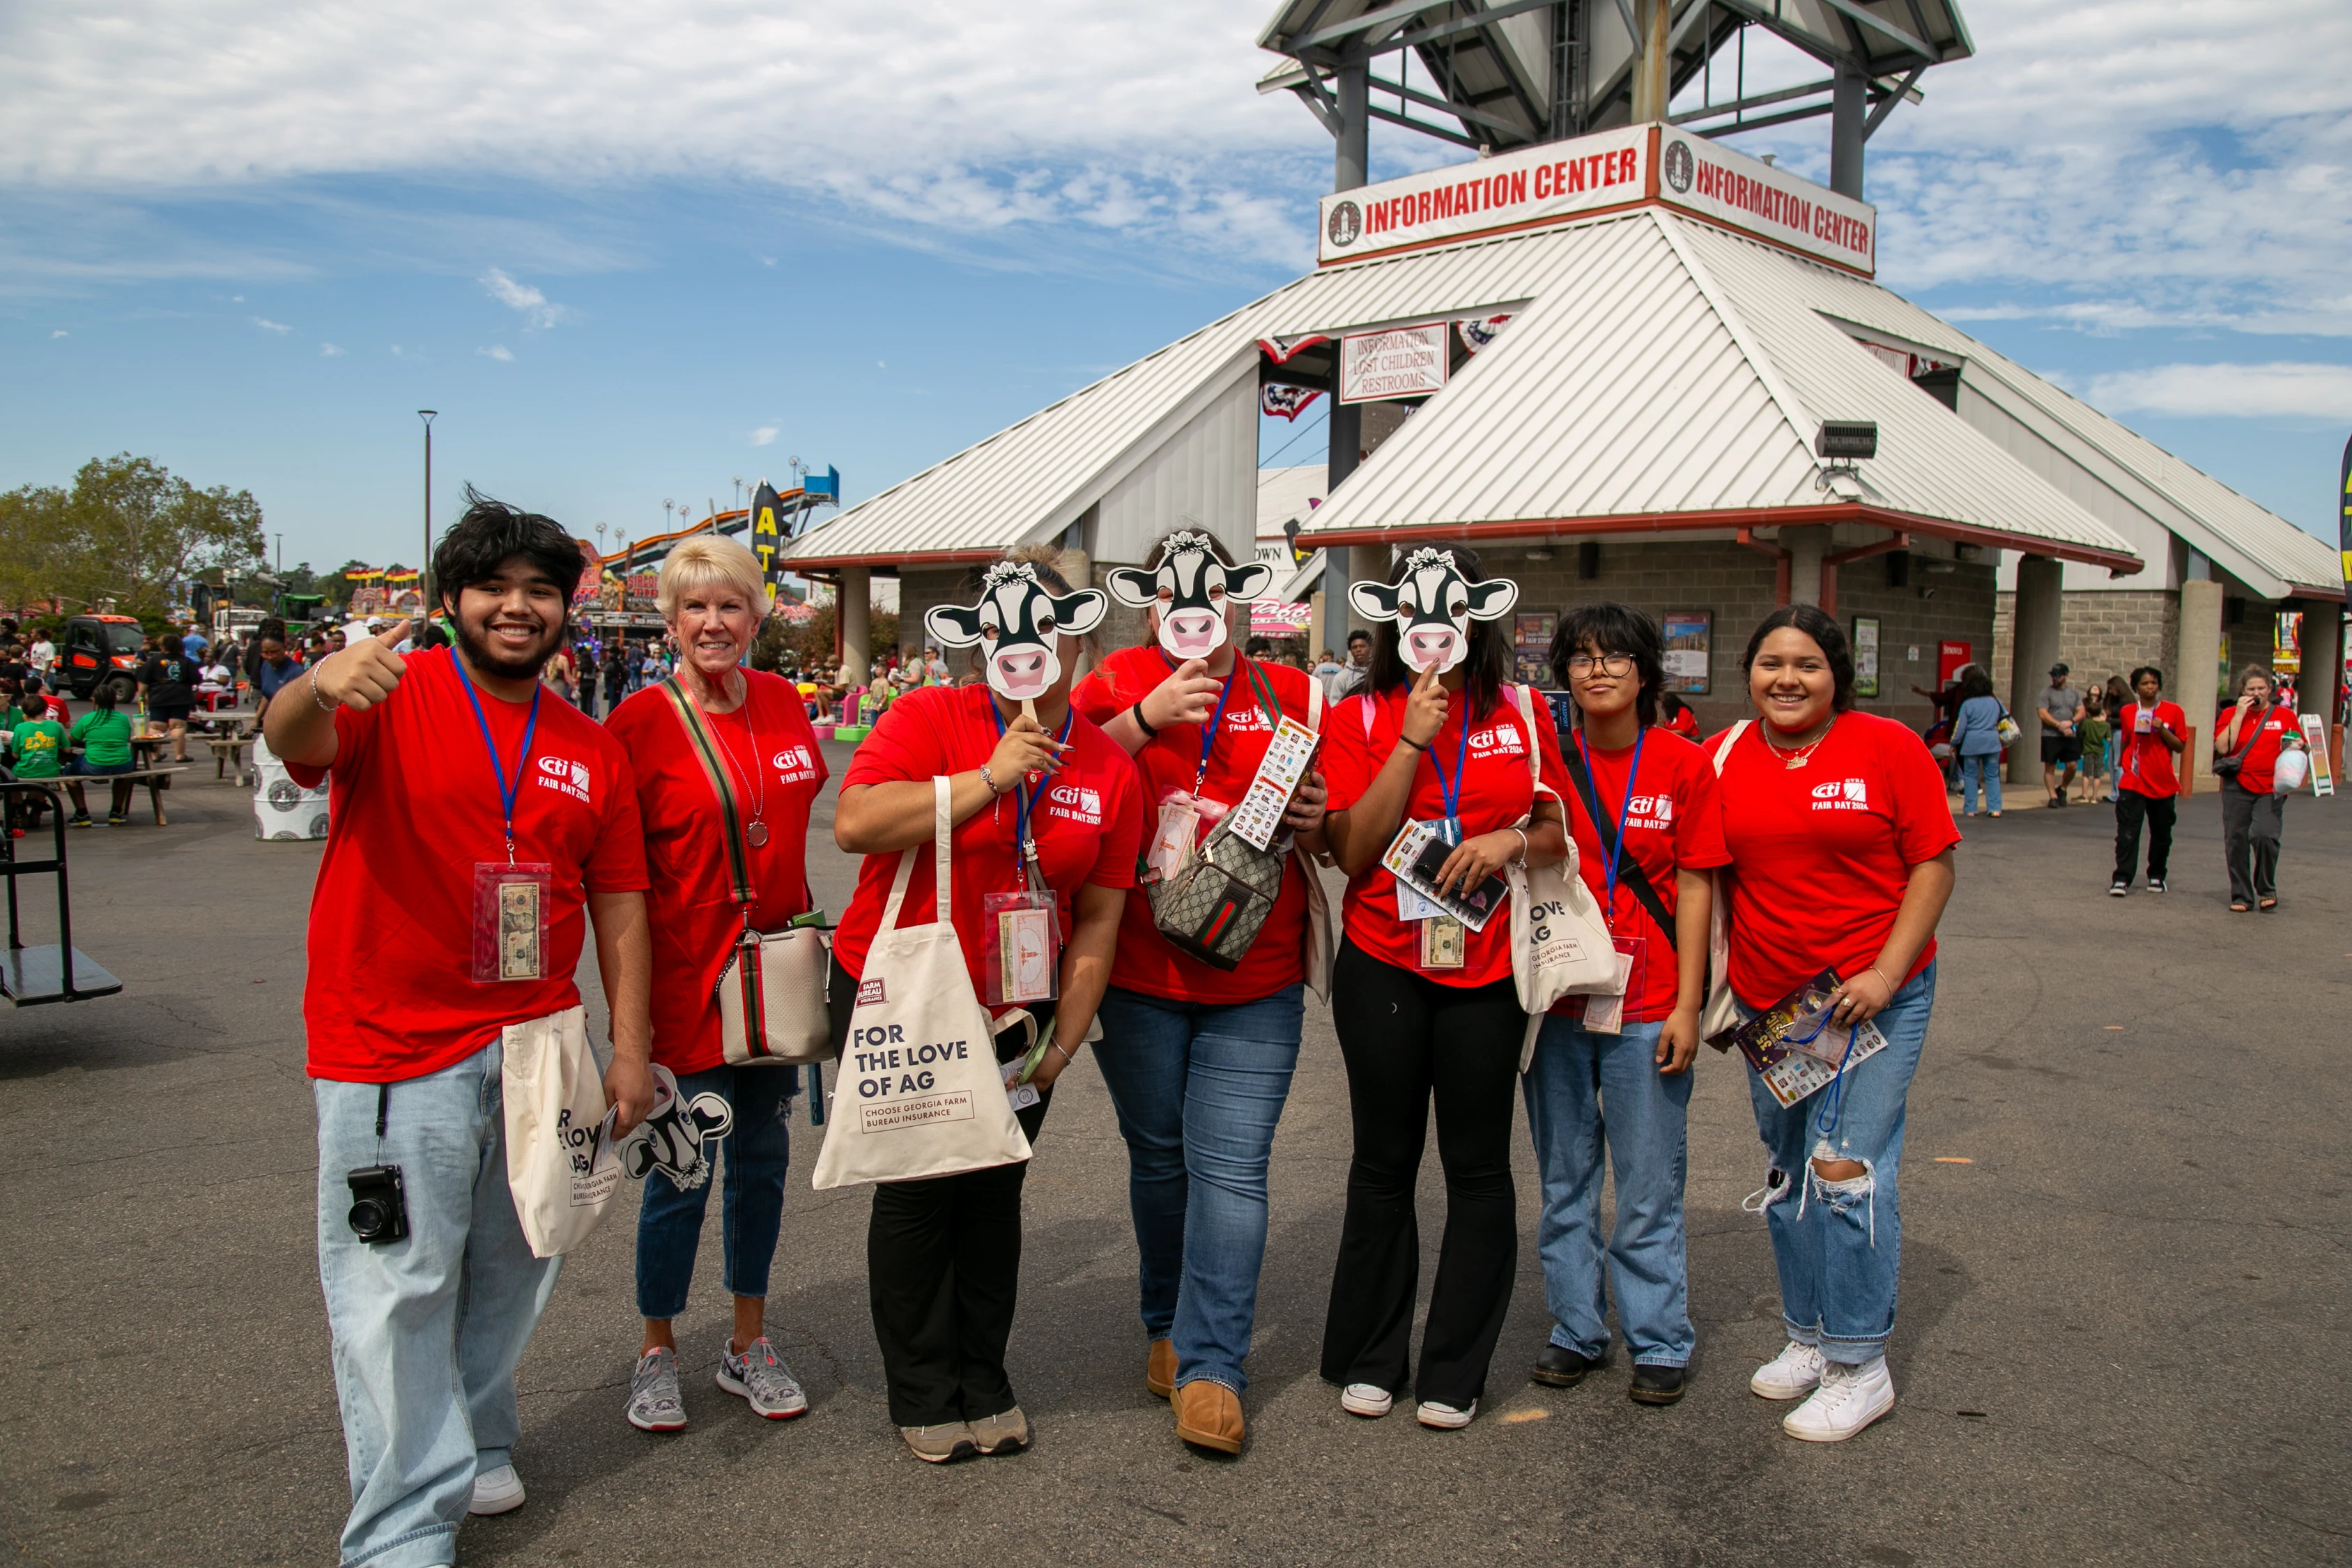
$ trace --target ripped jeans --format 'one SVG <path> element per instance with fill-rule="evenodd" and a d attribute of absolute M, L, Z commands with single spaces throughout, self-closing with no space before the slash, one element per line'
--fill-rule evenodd
<path fill-rule="evenodd" d="M 1835 1126 L 1825 1139 L 1814 1128 L 1831 1088 L 1783 1110 L 1760 1079 L 1749 1074 L 1759 1132 L 1769 1152 L 1769 1168 L 1763 1204 L 1777 1264 L 1788 1336 L 1818 1348 L 1827 1360 L 1859 1366 L 1883 1354 L 1894 1322 L 1897 1293 L 1900 1233 L 1898 1183 L 1907 1092 L 1919 1058 L 1933 1005 L 1937 964 L 1931 962 L 1873 1021 L 1889 1041 L 1885 1049 L 1848 1071 Z M 1860 1163 L 1863 1175 L 1832 1183 L 1813 1173 L 1811 1161 L 1816 1158 Z"/>

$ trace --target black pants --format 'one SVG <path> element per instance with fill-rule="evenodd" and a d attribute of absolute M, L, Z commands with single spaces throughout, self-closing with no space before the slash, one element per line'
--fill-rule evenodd
<path fill-rule="evenodd" d="M 868 1226 L 869 1306 L 885 1367 L 887 1403 L 892 1421 L 899 1426 L 942 1426 L 999 1415 L 1018 1404 L 1003 1365 L 1016 1304 L 1022 1238 L 1021 1199 L 1028 1164 L 1024 1162 L 961 1174 L 876 1185 Z M 1017 1113 L 1024 1133 L 1034 1143 L 1052 1097 L 1047 1089 L 1039 1102 Z M 845 1042 L 853 1008 L 836 1004 L 830 1012 L 835 1060 Z M 836 960 L 832 966 L 831 996 L 855 997 L 857 981 Z M 1052 1004 L 1031 1004 L 1030 1012 L 1050 1018 Z"/>
<path fill-rule="evenodd" d="M 2232 902 L 2249 902 L 2276 897 L 2275 875 L 2282 844 L 2284 796 L 2271 793 L 2257 794 L 2242 787 L 2232 778 L 2222 783 L 2222 808 L 2225 839 L 2225 857 Z"/>
<path fill-rule="evenodd" d="M 1350 942 L 1340 947 L 1332 988 L 1334 1017 L 1349 1080 L 1354 1145 L 1344 1223 L 1321 1353 L 1321 1375 L 1336 1384 L 1365 1383 L 1396 1394 L 1405 1389 L 1420 1255 L 1415 1191 L 1433 1097 L 1447 1195 L 1447 1215 L 1414 1390 L 1416 1397 L 1465 1408 L 1481 1395 L 1515 1283 L 1518 1226 L 1510 1163 L 1517 1071 L 1526 1019 L 1509 979 L 1478 988 L 1452 987 L 1371 957 Z"/>
<path fill-rule="evenodd" d="M 2148 829 L 2147 877 L 2151 882 L 2166 879 L 2177 809 L 2177 798 L 2171 795 L 2151 796 L 2119 787 L 2116 795 L 2116 822 L 2115 880 L 2128 886 L 2136 874 L 2143 821 Z"/>

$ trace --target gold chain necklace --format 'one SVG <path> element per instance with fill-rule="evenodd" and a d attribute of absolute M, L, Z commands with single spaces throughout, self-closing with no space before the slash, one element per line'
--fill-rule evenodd
<path fill-rule="evenodd" d="M 1781 758 L 1786 769 L 1794 770 L 1805 767 L 1813 752 L 1826 741 L 1836 721 L 1834 714 L 1829 724 L 1815 740 L 1800 747 L 1790 749 L 1783 748 L 1770 742 L 1769 723 L 1766 727 L 1768 745 Z"/>

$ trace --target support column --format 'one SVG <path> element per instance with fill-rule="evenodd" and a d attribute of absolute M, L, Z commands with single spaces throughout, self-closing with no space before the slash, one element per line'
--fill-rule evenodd
<path fill-rule="evenodd" d="M 2343 605 L 2330 600 L 2306 600 L 2294 606 L 2303 612 L 2302 655 L 2301 673 L 2297 677 L 2298 711 L 2324 715 L 2333 725 L 2336 672 L 2341 668 Z"/>
<path fill-rule="evenodd" d="M 1369 62 L 1360 60 L 1340 68 L 1335 74 L 1335 94 L 1339 124 L 1335 136 L 1334 192 L 1356 189 L 1367 184 L 1369 158 Z M 1328 418 L 1327 495 L 1336 489 L 1357 467 L 1361 440 L 1361 406 L 1339 404 L 1335 364 L 1333 401 Z"/>
<path fill-rule="evenodd" d="M 1856 200 L 1864 200 L 1864 126 L 1866 115 L 1866 79 L 1860 69 L 1842 62 L 1834 67 L 1832 83 L 1831 189 Z"/>
<path fill-rule="evenodd" d="M 2012 665 L 2006 700 L 2010 712 L 2024 732 L 2009 750 L 2005 782 L 2015 786 L 2036 786 L 2041 778 L 2039 695 L 2048 682 L 2048 670 L 2060 656 L 2063 607 L 2063 563 L 2053 558 L 2023 555 L 2017 568 L 2012 635 Z"/>
<path fill-rule="evenodd" d="M 1820 604 L 1823 573 L 1822 558 L 1829 542 L 1830 529 L 1820 525 L 1781 528 L 1779 542 L 1788 553 L 1789 603 Z"/>
<path fill-rule="evenodd" d="M 870 568 L 845 566 L 840 572 L 836 612 L 843 642 L 844 684 L 854 687 L 867 684 L 871 665 L 870 607 Z"/>
<path fill-rule="evenodd" d="M 2195 789 L 2202 794 L 2218 787 L 2210 768 L 2210 752 L 2219 697 L 2218 669 L 2222 649 L 2222 584 L 2210 579 L 2184 580 L 2179 590 L 2179 626 L 2175 668 L 2167 671 L 2167 696 L 2180 705 L 2194 733 L 2183 761 L 2190 769 Z"/>
<path fill-rule="evenodd" d="M 1057 567 L 1074 590 L 1101 588 L 1103 584 L 1095 581 L 1095 573 L 1089 554 L 1084 549 L 1070 545 L 1064 545 Z M 1073 670 L 1074 682 L 1090 671 L 1094 663 L 1088 646 L 1093 638 L 1081 638 L 1081 646 Z M 905 636 L 905 619 L 901 616 L 901 637 Z"/>
<path fill-rule="evenodd" d="M 1670 29 L 1671 0 L 1635 0 L 1635 15 L 1640 35 L 1633 39 L 1634 66 L 1632 75 L 1631 120 L 1636 124 L 1666 120 L 1670 97 Z"/>

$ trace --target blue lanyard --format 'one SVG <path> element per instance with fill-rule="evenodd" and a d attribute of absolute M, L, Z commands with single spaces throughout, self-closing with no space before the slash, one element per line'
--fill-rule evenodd
<path fill-rule="evenodd" d="M 1616 914 L 1614 896 L 1618 879 L 1618 869 L 1625 841 L 1625 826 L 1630 814 L 1630 805 L 1638 775 L 1639 759 L 1648 727 L 1643 726 L 1638 731 L 1614 837 L 1608 855 L 1606 874 L 1607 901 L 1605 908 L 1608 924 L 1613 929 Z M 1591 750 L 1584 731 L 1580 728 L 1577 738 L 1588 777 L 1593 782 L 1595 801 L 1600 799 Z"/>
<path fill-rule="evenodd" d="M 1427 754 L 1439 785 L 1445 816 L 1445 836 L 1449 843 L 1458 844 L 1460 840 L 1459 802 L 1466 760 L 1466 749 L 1470 722 L 1469 714 L 1465 710 L 1460 717 L 1456 767 L 1453 779 L 1449 782 L 1433 749 L 1427 749 Z"/>
<path fill-rule="evenodd" d="M 1034 794 L 1017 779 L 1013 786 L 1016 800 L 1016 847 L 1018 856 L 1034 864 L 1034 851 L 1027 826 L 1034 804 Z M 988 708 L 1000 738 L 1006 732 L 1006 723 L 995 702 L 994 696 L 990 694 Z M 1075 719 L 1075 705 L 1066 710 L 1061 733 L 1055 738 L 1059 742 L 1066 742 Z"/>
<path fill-rule="evenodd" d="M 511 785 L 509 784 L 481 704 L 467 674 L 462 655 L 453 651 L 450 659 L 471 702 L 492 764 L 502 804 L 509 865 L 515 861 L 514 811 L 531 748 L 542 687 L 535 681 L 521 751 Z"/>
<path fill-rule="evenodd" d="M 1235 668 L 1229 673 L 1213 716 L 1203 730 L 1201 753 L 1193 792 L 1196 797 L 1201 794 L 1208 765 L 1222 722 L 1222 716 L 1228 701 L 1236 678 L 1241 675 L 1240 655 L 1236 655 Z"/>

